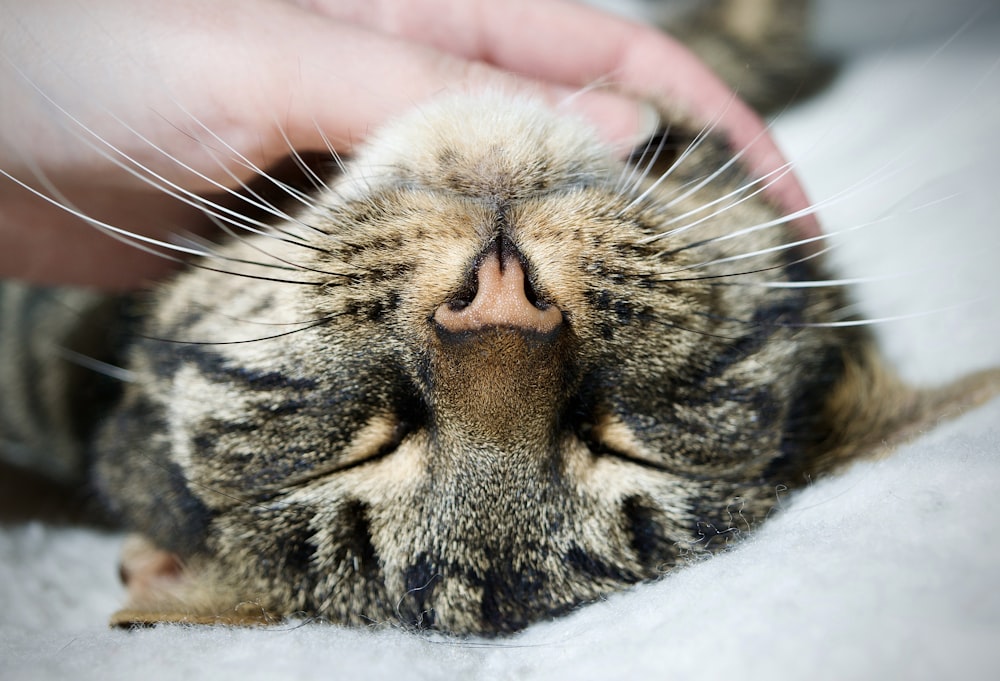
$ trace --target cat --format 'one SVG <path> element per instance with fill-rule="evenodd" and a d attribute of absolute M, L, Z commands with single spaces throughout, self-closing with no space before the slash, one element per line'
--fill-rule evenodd
<path fill-rule="evenodd" d="M 770 513 L 780 489 L 796 487 L 891 446 L 921 428 L 995 393 L 1000 379 L 992 371 L 935 391 L 910 389 L 886 366 L 863 323 L 846 315 L 850 301 L 792 221 L 766 199 L 723 142 L 662 105 L 663 131 L 623 162 L 582 124 L 529 99 L 480 92 L 427 102 L 383 129 L 297 211 L 265 233 L 236 235 L 143 298 L 125 301 L 45 296 L 10 284 L 3 290 L 6 318 L 56 320 L 44 329 L 75 355 L 110 359 L 122 343 L 127 373 L 119 395 L 96 379 L 82 382 L 99 396 L 83 404 L 65 365 L 37 363 L 52 379 L 24 390 L 53 415 L 32 421 L 5 416 L 28 401 L 7 390 L 0 416 L 9 424 L 40 423 L 22 442 L 59 439 L 66 471 L 80 465 L 76 440 L 90 441 L 94 486 L 116 517 L 142 537 L 129 543 L 122 565 L 132 600 L 112 621 L 126 625 L 167 621 L 243 623 L 306 615 L 344 624 L 393 623 L 460 634 L 505 634 L 666 572 L 696 554 L 723 548 L 734 531 L 734 515 L 755 524 Z M 801 22 L 803 2 L 719 2 L 673 26 L 704 54 L 719 55 L 712 45 L 751 46 L 738 54 L 772 54 L 774 32 Z M 761 108 L 780 104 L 806 75 L 774 76 L 766 65 L 812 64 L 784 53 L 777 59 L 758 58 L 753 87 L 742 87 Z M 22 360 L 2 370 L 21 377 L 31 364 Z M 67 303 L 83 314 L 58 315 Z M 750 39 L 733 34 L 757 25 Z"/>

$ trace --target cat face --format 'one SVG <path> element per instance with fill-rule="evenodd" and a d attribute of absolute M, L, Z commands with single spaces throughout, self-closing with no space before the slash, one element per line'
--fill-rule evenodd
<path fill-rule="evenodd" d="M 671 569 L 689 552 L 716 549 L 767 514 L 780 492 L 856 451 L 841 423 L 845 389 L 864 404 L 877 369 L 863 333 L 826 327 L 844 305 L 836 291 L 797 284 L 823 278 L 816 259 L 792 245 L 797 235 L 756 192 L 719 142 L 674 126 L 629 164 L 618 159 L 583 126 L 529 102 L 480 95 L 427 104 L 385 131 L 301 211 L 267 233 L 234 239 L 213 259 L 182 274 L 158 291 L 130 362 L 138 377 L 98 439 L 98 485 L 131 526 L 179 561 L 157 588 L 134 594 L 134 620 L 230 615 L 246 602 L 274 617 L 301 614 L 347 623 L 396 622 L 457 632 L 509 632 Z M 873 421 L 857 442 L 882 441 L 886 430 Z"/>

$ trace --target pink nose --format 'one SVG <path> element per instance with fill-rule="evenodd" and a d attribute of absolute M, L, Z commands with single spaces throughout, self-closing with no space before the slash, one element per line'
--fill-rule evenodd
<path fill-rule="evenodd" d="M 446 330 L 454 333 L 480 330 L 489 327 L 507 327 L 543 333 L 550 333 L 560 326 L 563 320 L 562 312 L 556 306 L 533 303 L 529 298 L 525 272 L 518 258 L 494 248 L 481 263 L 476 274 L 478 283 L 474 299 L 467 304 L 450 302 L 437 307 L 434 317 L 435 321 Z"/>

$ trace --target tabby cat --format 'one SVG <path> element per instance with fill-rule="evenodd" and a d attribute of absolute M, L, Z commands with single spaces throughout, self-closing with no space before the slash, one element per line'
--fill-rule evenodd
<path fill-rule="evenodd" d="M 347 624 L 384 623 L 486 635 L 510 632 L 668 571 L 693 554 L 723 548 L 740 523 L 764 520 L 781 491 L 880 451 L 914 430 L 995 391 L 997 373 L 978 375 L 944 390 L 920 391 L 904 386 L 884 364 L 867 331 L 847 317 L 845 291 L 829 281 L 820 255 L 761 193 L 722 141 L 664 110 L 664 131 L 623 162 L 582 125 L 531 101 L 487 93 L 451 96 L 423 105 L 382 130 L 294 214 L 262 233 L 240 233 L 148 295 L 121 301 L 6 284 L 2 291 L 0 431 L 7 460 L 46 456 L 49 473 L 71 477 L 86 467 L 102 500 L 138 537 L 127 546 L 122 570 L 132 599 L 115 623 L 273 621 L 302 615 Z M 804 3 L 791 0 L 717 1 L 673 26 L 761 107 L 783 102 L 815 72 L 803 41 Z M 122 352 L 121 385 L 85 367 Z"/>

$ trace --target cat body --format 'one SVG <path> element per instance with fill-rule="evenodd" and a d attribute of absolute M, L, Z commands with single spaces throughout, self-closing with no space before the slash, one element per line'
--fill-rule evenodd
<path fill-rule="evenodd" d="M 729 154 L 715 141 L 676 130 L 656 143 L 668 171 L 637 175 L 584 127 L 528 101 L 487 94 L 430 102 L 382 133 L 307 208 L 269 233 L 234 240 L 203 268 L 193 267 L 159 290 L 127 364 L 138 376 L 98 439 L 101 495 L 160 549 L 182 557 L 186 577 L 131 608 L 211 617 L 249 607 L 270 617 L 301 613 L 346 623 L 397 622 L 458 632 L 507 632 L 669 570 L 686 553 L 723 547 L 729 534 L 765 516 L 782 489 L 800 485 L 915 417 L 905 392 L 877 362 L 868 337 L 856 328 L 826 328 L 845 304 L 836 289 L 795 285 L 825 278 L 816 258 L 793 246 L 798 234 L 737 170 L 724 167 Z M 888 392 L 901 411 L 865 418 L 868 401 L 884 399 Z M 836 410 L 851 401 L 850 423 Z"/>

